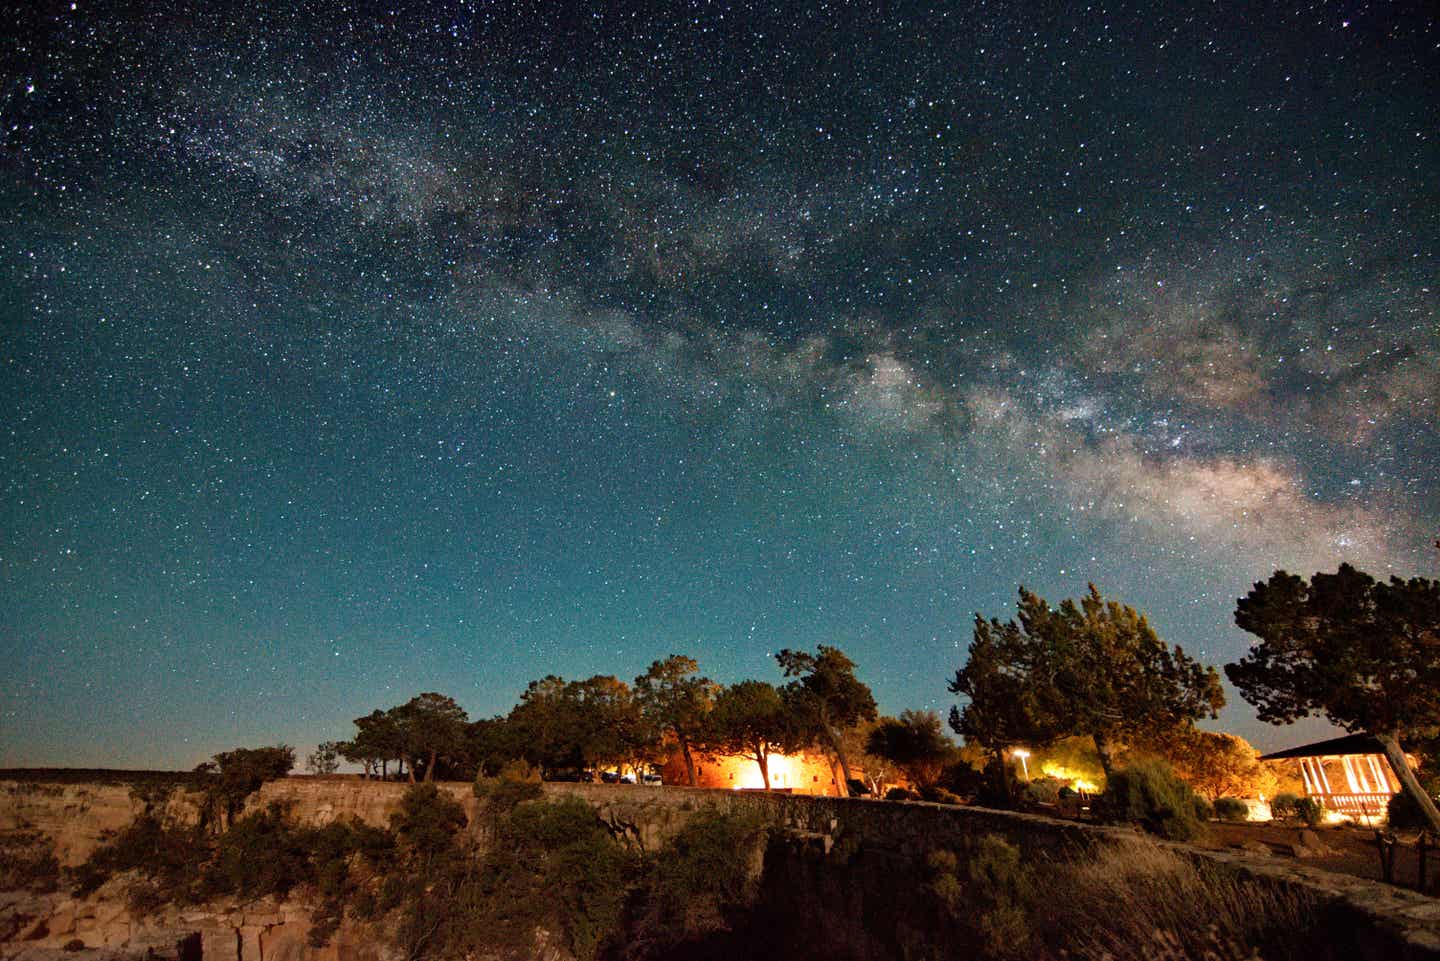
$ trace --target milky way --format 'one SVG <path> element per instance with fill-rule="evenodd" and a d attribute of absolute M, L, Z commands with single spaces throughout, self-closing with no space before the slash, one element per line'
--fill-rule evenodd
<path fill-rule="evenodd" d="M 476 716 L 506 710 L 531 677 L 639 674 L 654 657 L 689 652 L 716 679 L 777 678 L 770 651 L 833 642 L 852 655 L 887 711 L 945 706 L 974 611 L 1004 616 L 1021 582 L 1055 601 L 1096 585 L 1148 612 L 1164 637 L 1217 664 L 1239 656 L 1247 640 L 1231 623 L 1234 599 L 1277 566 L 1308 574 L 1347 559 L 1376 573 L 1435 574 L 1440 517 L 1440 328 L 1435 309 L 1440 58 L 1435 23 L 1418 7 L 1224 5 L 1166 14 L 1153 5 L 947 4 L 890 11 L 698 4 L 666 17 L 473 4 L 138 7 L 82 3 L 12 13 L 0 80 L 0 494 L 0 764 L 188 765 L 232 745 L 344 737 L 350 718 L 430 689 L 453 694 Z M 1319 729 L 1269 730 L 1235 696 L 1221 723 L 1269 747 Z"/>

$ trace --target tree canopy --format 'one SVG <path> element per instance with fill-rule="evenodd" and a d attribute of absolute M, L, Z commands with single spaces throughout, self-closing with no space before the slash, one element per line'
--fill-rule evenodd
<path fill-rule="evenodd" d="M 409 780 L 414 782 L 416 762 L 421 758 L 424 762 L 424 781 L 433 781 L 437 763 L 441 756 L 454 756 L 463 751 L 468 716 L 453 698 L 436 692 L 424 692 L 393 711 L 400 732 L 403 756 L 409 763 Z"/>
<path fill-rule="evenodd" d="M 1216 670 L 1192 660 L 1180 647 L 1169 647 L 1158 638 L 1145 616 L 1129 606 L 1104 599 L 1093 584 L 1079 603 L 1067 598 L 1057 609 L 1022 586 L 1018 604 L 1018 621 L 986 621 L 977 615 L 970 662 L 957 673 L 950 690 L 968 697 L 968 703 L 951 718 L 956 729 L 998 751 L 1007 743 L 1043 744 L 1068 735 L 1092 737 L 1107 777 L 1112 773 L 1114 745 L 1132 736 L 1154 736 L 1215 715 L 1225 701 Z"/>
<path fill-rule="evenodd" d="M 871 732 L 867 744 L 867 753 L 890 761 L 902 770 L 916 788 L 923 789 L 933 786 L 939 779 L 946 765 L 954 759 L 957 752 L 956 746 L 943 733 L 941 719 L 935 712 L 906 710 L 897 718 L 883 717 Z"/>
<path fill-rule="evenodd" d="M 238 748 L 214 755 L 213 760 L 200 764 L 195 772 L 205 777 L 204 788 L 211 809 L 217 809 L 224 814 L 224 823 L 231 824 L 243 806 L 245 799 L 269 781 L 285 777 L 295 765 L 295 753 L 293 748 L 283 744 L 258 748 Z"/>
<path fill-rule="evenodd" d="M 779 690 L 771 684 L 756 680 L 745 680 L 721 689 L 709 714 L 704 734 L 705 748 L 716 753 L 745 757 L 757 763 L 765 788 L 769 790 L 769 759 L 771 754 L 788 752 L 799 746 L 800 738 L 789 716 Z"/>
<path fill-rule="evenodd" d="M 698 733 L 702 731 L 708 714 L 713 707 L 719 685 L 705 677 L 699 676 L 697 661 L 687 656 L 675 654 L 663 660 L 654 661 L 646 672 L 635 679 L 635 695 L 645 715 L 650 718 L 663 734 L 673 738 L 681 751 L 690 785 L 695 787 L 697 780 L 692 745 Z"/>
<path fill-rule="evenodd" d="M 854 675 L 855 664 L 841 651 L 833 646 L 820 645 L 815 653 L 783 649 L 775 655 L 785 677 L 795 678 L 785 688 L 785 702 L 792 715 L 792 722 L 825 745 L 841 766 L 846 793 L 850 790 L 851 773 L 841 735 L 843 729 L 864 721 L 875 720 L 877 709 L 871 690 Z"/>
<path fill-rule="evenodd" d="M 1440 831 L 1440 813 L 1409 767 L 1401 744 L 1410 738 L 1433 735 L 1440 726 L 1440 583 L 1423 578 L 1378 580 L 1344 563 L 1335 574 L 1316 573 L 1309 581 L 1279 569 L 1237 602 L 1235 624 L 1260 639 L 1240 661 L 1225 666 L 1227 676 L 1264 721 L 1285 725 L 1305 716 L 1320 715 L 1351 732 L 1366 732 L 1381 742 L 1392 769 L 1433 830 Z"/>

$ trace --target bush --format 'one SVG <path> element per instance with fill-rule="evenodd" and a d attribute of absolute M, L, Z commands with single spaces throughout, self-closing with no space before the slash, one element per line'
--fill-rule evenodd
<path fill-rule="evenodd" d="M 1387 810 L 1387 819 L 1390 828 L 1411 829 L 1426 829 L 1429 825 L 1418 805 L 1403 790 L 1389 799 Z M 1440 775 L 1425 773 L 1420 774 L 1419 779 L 1422 789 L 1434 799 L 1440 802 Z"/>
<path fill-rule="evenodd" d="M 998 835 L 986 834 L 967 846 L 963 858 L 945 849 L 931 851 L 927 858 L 928 891 L 942 911 L 963 924 L 982 956 L 992 958 L 1017 958 L 1029 956 L 1031 933 L 1027 915 L 1034 902 L 1033 881 L 1022 860 L 1019 849 Z"/>
<path fill-rule="evenodd" d="M 964 803 L 964 799 L 952 792 L 942 787 L 936 786 L 927 786 L 920 791 L 920 798 L 930 802 L 956 805 Z"/>
<path fill-rule="evenodd" d="M 475 795 L 492 815 L 508 813 L 523 802 L 538 799 L 543 796 L 543 785 L 537 780 L 502 775 L 494 778 L 480 777 L 474 782 L 473 789 Z"/>
<path fill-rule="evenodd" d="M 1249 814 L 1249 807 L 1244 800 L 1234 798 L 1220 798 L 1215 801 L 1213 807 L 1215 815 L 1222 821 L 1239 822 L 1248 820 Z"/>
<path fill-rule="evenodd" d="M 272 804 L 264 810 L 253 812 L 236 820 L 228 831 L 218 839 L 213 859 L 204 872 L 200 893 L 202 897 L 236 894 L 248 899 L 273 896 L 283 899 L 294 886 L 314 882 L 315 875 L 310 858 L 310 833 L 290 823 L 281 805 Z"/>
<path fill-rule="evenodd" d="M 1066 782 L 1056 777 L 1044 776 L 1030 781 L 1020 785 L 1020 797 L 1023 802 L 1030 805 L 1052 805 L 1058 802 L 1061 795 L 1061 791 L 1068 788 Z"/>
<path fill-rule="evenodd" d="M 391 829 L 411 853 L 422 858 L 443 856 L 452 853 L 456 834 L 466 826 L 467 820 L 463 806 L 447 793 L 441 792 L 433 782 L 411 786 L 402 797 L 399 809 L 391 815 Z"/>
<path fill-rule="evenodd" d="M 916 799 L 916 795 L 907 789 L 896 787 L 889 790 L 885 795 L 885 800 L 894 801 L 907 801 Z"/>
<path fill-rule="evenodd" d="M 1298 802 L 1302 799 L 1298 795 L 1286 792 L 1278 794 L 1273 798 L 1270 804 L 1272 817 L 1276 820 L 1285 821 L 1295 818 Z"/>
<path fill-rule="evenodd" d="M 713 808 L 701 810 L 677 832 L 654 862 L 646 886 L 646 908 L 638 940 L 677 943 L 686 938 L 725 928 L 725 916 L 753 900 L 755 880 L 751 872 L 753 854 L 766 836 L 764 826 L 757 817 L 723 813 Z"/>
<path fill-rule="evenodd" d="M 60 865 L 54 854 L 53 843 L 47 835 L 37 831 L 19 831 L 0 837 L 0 891 L 26 890 L 36 893 L 49 893 L 57 890 L 60 880 Z"/>
<path fill-rule="evenodd" d="M 1325 816 L 1325 810 L 1322 804 L 1313 798 L 1306 797 L 1298 799 L 1295 805 L 1295 817 L 1310 827 L 1317 827 L 1323 823 Z"/>
<path fill-rule="evenodd" d="M 198 871 L 208 861 L 211 850 L 203 832 L 197 828 L 178 827 L 163 821 L 152 814 L 141 814 L 110 841 L 98 847 L 85 862 L 70 872 L 75 895 L 83 897 L 93 892 L 113 876 L 128 871 L 139 871 L 147 882 L 133 886 L 130 893 L 131 905 L 141 914 L 167 903 L 189 903 L 196 898 L 195 882 Z"/>
<path fill-rule="evenodd" d="M 1097 799 L 1094 812 L 1103 820 L 1115 823 L 1138 823 L 1150 832 L 1172 840 L 1192 840 L 1204 831 L 1202 818 L 1206 810 L 1205 804 L 1186 783 L 1179 779 L 1164 761 L 1146 759 L 1114 773 L 1104 794 Z"/>

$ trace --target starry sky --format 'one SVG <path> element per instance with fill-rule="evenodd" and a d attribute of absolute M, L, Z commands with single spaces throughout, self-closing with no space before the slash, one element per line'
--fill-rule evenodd
<path fill-rule="evenodd" d="M 348 736 L 351 717 L 439 689 L 480 717 L 508 710 L 528 680 L 547 674 L 633 676 L 664 654 L 688 652 L 717 680 L 779 679 L 770 652 L 830 642 L 851 654 L 886 712 L 950 706 L 945 684 L 965 655 L 973 612 L 1008 616 L 1020 582 L 1056 601 L 1087 585 L 1146 610 L 1163 637 L 1218 665 L 1244 652 L 1233 601 L 1278 566 L 1308 574 L 1347 559 L 1375 573 L 1436 574 L 1440 511 L 1440 334 L 1435 293 L 1440 216 L 1440 29 L 1421 5 L 1015 3 L 674 5 L 449 3 L 107 4 L 41 1 L 7 12 L 0 95 L 0 765 L 187 766 L 228 747 Z M 1234 694 L 1220 724 L 1272 749 L 1328 730 L 1263 726 Z"/>

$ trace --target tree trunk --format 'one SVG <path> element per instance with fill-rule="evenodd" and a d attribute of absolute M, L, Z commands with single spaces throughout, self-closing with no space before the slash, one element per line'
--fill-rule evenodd
<path fill-rule="evenodd" d="M 426 783 L 434 780 L 433 776 L 437 760 L 437 751 L 431 750 L 423 779 Z"/>
<path fill-rule="evenodd" d="M 380 779 L 384 781 L 388 780 L 388 759 L 382 759 L 380 763 Z"/>
<path fill-rule="evenodd" d="M 762 748 L 757 750 L 756 755 L 756 759 L 762 775 L 762 780 L 764 788 L 767 792 L 770 790 L 770 782 L 768 772 L 768 752 Z"/>
<path fill-rule="evenodd" d="M 681 749 L 686 769 L 689 786 L 694 787 L 698 786 L 695 765 L 691 751 L 688 738 L 677 730 L 677 736 Z"/>
<path fill-rule="evenodd" d="M 836 734 L 831 726 L 827 722 L 823 728 L 834 756 L 838 760 L 844 780 L 840 787 L 840 797 L 851 797 L 850 784 L 851 776 L 847 761 Z"/>
<path fill-rule="evenodd" d="M 1395 734 L 1375 735 L 1384 748 L 1386 758 L 1401 784 L 1404 792 L 1418 805 L 1432 832 L 1440 835 L 1440 813 L 1431 797 L 1427 794 L 1411 769 Z"/>
<path fill-rule="evenodd" d="M 1014 796 L 1011 785 L 1011 770 L 1004 757 L 1003 748 L 997 748 L 992 751 L 996 771 L 1000 779 L 1000 787 L 1003 799 L 1008 807 L 1013 801 Z"/>
<path fill-rule="evenodd" d="M 1107 782 L 1107 786 L 1112 774 L 1113 764 L 1112 746 L 1108 738 L 1101 734 L 1093 734 L 1093 739 L 1101 766 Z"/>
<path fill-rule="evenodd" d="M 414 765 L 412 760 L 403 756 L 400 760 L 401 767 L 405 769 L 407 776 L 408 783 L 415 784 L 415 778 Z"/>

